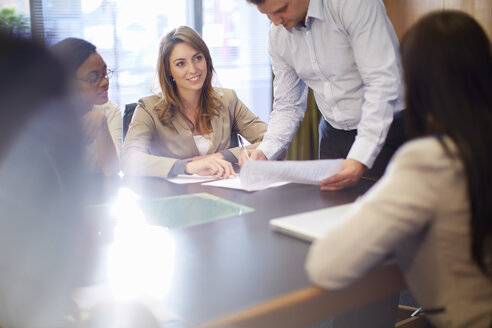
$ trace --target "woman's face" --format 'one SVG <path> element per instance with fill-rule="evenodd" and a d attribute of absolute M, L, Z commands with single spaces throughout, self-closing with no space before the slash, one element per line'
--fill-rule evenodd
<path fill-rule="evenodd" d="M 100 55 L 97 52 L 90 55 L 82 65 L 76 70 L 76 78 L 84 101 L 91 105 L 98 105 L 106 103 L 108 100 L 108 96 L 109 80 L 106 78 L 107 68 L 106 64 Z"/>
<path fill-rule="evenodd" d="M 207 65 L 205 57 L 202 53 L 185 42 L 176 44 L 170 55 L 170 68 L 171 74 L 177 86 L 179 94 L 183 94 L 186 91 L 201 91 L 207 75 Z"/>

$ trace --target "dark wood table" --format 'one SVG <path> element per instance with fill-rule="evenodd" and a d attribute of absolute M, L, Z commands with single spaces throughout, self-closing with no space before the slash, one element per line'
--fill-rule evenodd
<path fill-rule="evenodd" d="M 165 326 L 174 327 L 186 327 L 199 325 L 307 288 L 311 287 L 304 269 L 304 263 L 310 244 L 301 240 L 272 231 L 269 226 L 269 220 L 275 218 L 342 204 L 351 202 L 370 188 L 372 181 L 362 180 L 354 187 L 335 192 L 321 192 L 316 185 L 291 184 L 256 192 L 248 192 L 236 190 L 203 186 L 199 184 L 176 185 L 161 179 L 139 178 L 125 178 L 121 185 L 129 188 L 144 198 L 151 198 L 205 192 L 255 209 L 255 211 L 186 228 L 171 230 L 175 245 L 175 260 L 171 287 L 165 298 L 166 304 L 182 319 Z"/>

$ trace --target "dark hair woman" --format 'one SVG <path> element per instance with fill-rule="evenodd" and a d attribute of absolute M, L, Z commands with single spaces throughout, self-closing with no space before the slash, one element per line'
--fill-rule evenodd
<path fill-rule="evenodd" d="M 82 134 L 76 114 L 77 110 L 69 98 L 68 79 L 61 65 L 46 48 L 27 40 L 4 34 L 0 32 L 0 110 L 2 117 L 0 124 L 0 327 L 68 327 L 72 324 L 65 316 L 75 314 L 66 311 L 72 306 L 71 295 L 72 289 L 80 283 L 79 278 L 84 277 L 87 267 L 87 258 L 93 245 L 89 241 L 87 227 L 81 219 L 84 179 L 81 162 L 83 149 Z"/>
<path fill-rule="evenodd" d="M 408 132 L 412 138 L 394 157 L 383 178 L 359 201 L 355 203 L 344 224 L 334 229 L 313 245 L 307 261 L 307 269 L 313 281 L 327 288 L 337 288 L 345 285 L 390 257 L 395 258 L 415 298 L 420 304 L 431 323 L 438 327 L 490 327 L 492 320 L 492 140 L 492 59 L 490 43 L 485 33 L 476 21 L 465 13 L 454 11 L 439 11 L 424 17 L 408 31 L 400 45 L 406 90 Z"/>
<path fill-rule="evenodd" d="M 119 107 L 111 102 L 108 97 L 109 80 L 112 74 L 102 57 L 96 50 L 95 46 L 89 42 L 78 38 L 68 38 L 59 42 L 52 47 L 53 52 L 63 64 L 71 78 L 80 100 L 85 107 L 85 112 L 82 119 L 86 142 L 85 163 L 90 172 L 97 173 L 101 172 L 105 175 L 112 175 L 119 172 L 119 155 L 122 144 L 122 116 Z"/>

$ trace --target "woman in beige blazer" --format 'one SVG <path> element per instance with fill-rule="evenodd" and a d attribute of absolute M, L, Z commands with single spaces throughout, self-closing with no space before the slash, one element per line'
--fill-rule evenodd
<path fill-rule="evenodd" d="M 209 50 L 202 38 L 192 29 L 184 25 L 173 30 L 162 38 L 159 49 L 157 72 L 160 88 L 160 93 L 140 99 L 125 139 L 122 155 L 122 167 L 125 174 L 166 178 L 182 174 L 210 175 L 219 178 L 226 178 L 236 173 L 231 165 L 237 162 L 241 148 L 231 148 L 231 132 L 236 132 L 253 144 L 249 147 L 255 147 L 262 139 L 267 126 L 243 104 L 232 90 L 212 87 L 213 65 Z"/>
<path fill-rule="evenodd" d="M 401 148 L 395 155 L 382 179 L 356 203 L 344 222 L 329 232 L 312 246 L 306 264 L 310 277 L 316 284 L 332 289 L 344 287 L 374 267 L 391 258 L 396 260 L 412 293 L 433 325 L 440 327 L 492 327 L 492 139 L 489 134 L 492 129 L 492 60 L 490 43 L 481 27 L 468 15 L 458 12 L 436 12 L 422 19 L 408 33 L 401 44 L 402 60 L 407 96 L 408 131 L 414 139 Z"/>

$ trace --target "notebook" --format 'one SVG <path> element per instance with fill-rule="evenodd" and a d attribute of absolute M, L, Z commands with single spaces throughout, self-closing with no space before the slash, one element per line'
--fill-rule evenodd
<path fill-rule="evenodd" d="M 350 209 L 354 203 L 348 203 L 350 204 L 341 205 L 298 214 L 270 220 L 270 226 L 273 230 L 293 236 L 310 242 L 321 237 L 330 229 L 343 222 L 344 216 Z"/>

